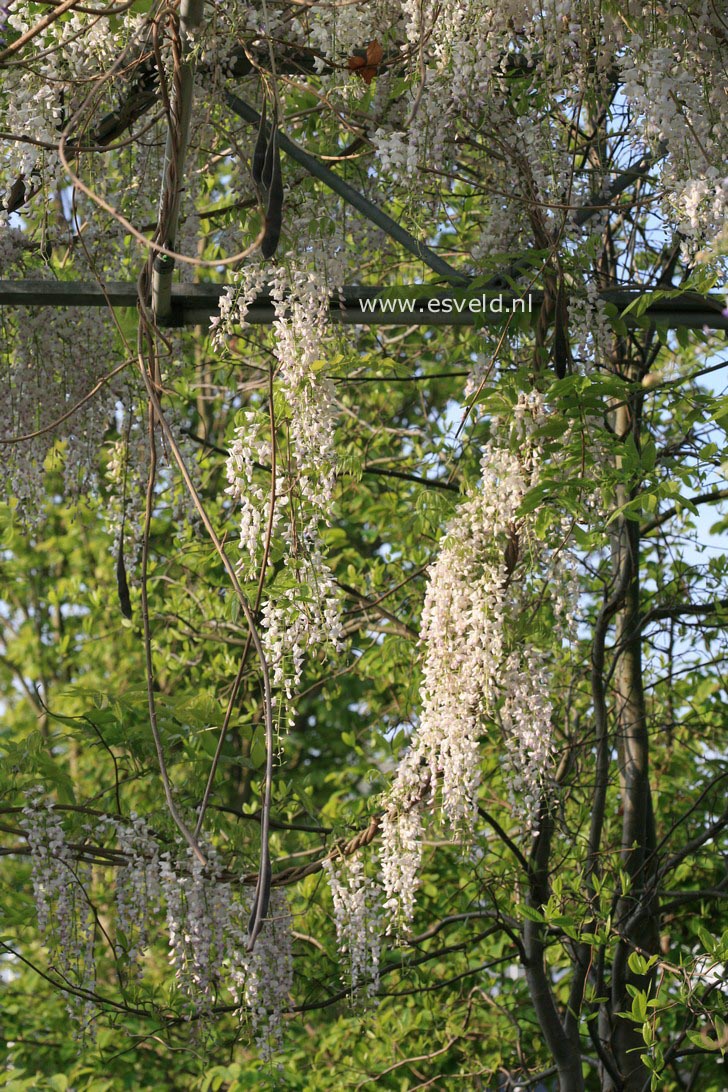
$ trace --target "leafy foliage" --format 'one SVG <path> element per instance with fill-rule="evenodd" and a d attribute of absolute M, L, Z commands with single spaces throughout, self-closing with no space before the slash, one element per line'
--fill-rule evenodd
<path fill-rule="evenodd" d="M 379 3 L 180 8 L 140 2 L 105 10 L 29 4 L 6 19 L 1 50 L 6 225 L 0 231 L 2 277 L 77 292 L 78 281 L 133 281 L 138 309 L 3 308 L 2 382 L 4 386 L 0 702 L 1 706 L 3 1087 L 48 1089 L 449 1088 L 720 1092 L 724 1086 L 726 926 L 726 395 L 722 385 L 721 300 L 711 293 L 724 269 L 725 23 L 716 5 L 643 5 Z M 219 285 L 220 310 L 211 327 L 175 325 L 158 278 L 166 252 L 191 300 L 198 282 Z M 536 300 L 524 313 L 472 307 L 500 295 Z M 379 310 L 367 324 L 358 301 L 367 290 Z M 194 98 L 189 128 L 179 102 Z"/>

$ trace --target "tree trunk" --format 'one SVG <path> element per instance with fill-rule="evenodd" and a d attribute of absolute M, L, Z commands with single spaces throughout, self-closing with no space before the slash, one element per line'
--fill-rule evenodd
<path fill-rule="evenodd" d="M 624 575 L 626 588 L 623 602 L 616 616 L 614 695 L 622 813 L 621 860 L 628 882 L 618 895 L 614 925 L 619 935 L 612 970 L 611 997 L 611 1052 L 621 1079 L 620 1092 L 642 1092 L 650 1074 L 639 1058 L 646 1051 L 640 1026 L 618 1014 L 630 1010 L 631 1002 L 628 986 L 648 991 L 652 975 L 635 975 L 628 967 L 628 956 L 635 950 L 652 954 L 658 950 L 658 905 L 652 882 L 655 869 L 655 829 L 649 775 L 649 744 L 642 674 L 642 654 L 639 557 L 640 549 L 639 523 L 635 520 L 621 519 L 614 545 L 615 571 Z M 639 450 L 641 393 L 616 410 L 617 433 L 624 440 L 631 434 Z M 632 496 L 625 487 L 620 504 Z M 635 380 L 634 367 L 625 368 L 629 377 Z M 605 1083 L 606 1090 L 615 1087 L 610 1076 Z"/>
<path fill-rule="evenodd" d="M 583 1092 L 584 1087 L 577 1021 L 570 1035 L 561 1020 L 545 965 L 544 925 L 526 919 L 522 932 L 525 973 L 530 995 L 539 1024 L 557 1069 L 559 1092 Z M 548 872 L 553 822 L 546 802 L 542 807 L 539 823 L 539 834 L 535 839 L 531 855 L 527 904 L 540 911 L 548 899 Z"/>

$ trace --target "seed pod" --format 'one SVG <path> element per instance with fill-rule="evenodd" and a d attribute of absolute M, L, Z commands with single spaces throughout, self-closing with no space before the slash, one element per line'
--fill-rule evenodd
<path fill-rule="evenodd" d="M 117 588 L 120 608 L 122 615 L 128 619 L 132 619 L 132 611 L 130 595 L 127 579 L 123 553 L 123 531 L 120 538 L 117 560 L 116 572 L 117 580 Z"/>
<path fill-rule="evenodd" d="M 560 276 L 558 284 L 554 321 L 553 357 L 556 374 L 559 379 L 563 379 L 570 369 L 571 361 L 571 352 L 568 329 L 568 304 L 563 283 L 563 276 Z"/>
<path fill-rule="evenodd" d="M 14 212 L 24 204 L 26 199 L 26 186 L 24 180 L 24 176 L 20 175 L 10 188 L 5 207 L 8 213 Z"/>
<path fill-rule="evenodd" d="M 510 578 L 518 563 L 520 551 L 520 546 L 518 533 L 515 526 L 511 525 L 508 531 L 508 538 L 504 552 L 504 562 L 506 569 L 507 577 Z"/>
<path fill-rule="evenodd" d="M 264 164 L 266 155 L 267 137 L 266 112 L 266 101 L 264 98 L 261 112 L 258 132 L 253 155 L 251 171 L 253 181 L 257 189 L 260 189 L 263 175 Z"/>
<path fill-rule="evenodd" d="M 277 127 L 277 118 L 274 112 L 270 133 L 268 137 L 263 165 L 261 175 L 261 181 L 264 192 L 267 195 L 271 185 L 274 171 L 274 158 L 276 153 L 277 143 L 276 139 Z"/>
<path fill-rule="evenodd" d="M 266 844 L 261 851 L 261 860 L 257 884 L 248 925 L 247 951 L 252 951 L 268 912 L 270 900 L 272 872 L 269 852 Z"/>
<path fill-rule="evenodd" d="M 265 218 L 265 230 L 261 245 L 262 256 L 267 259 L 273 256 L 277 248 L 280 237 L 282 224 L 283 190 L 281 162 L 276 130 L 274 129 L 271 137 L 272 157 L 272 167 L 270 184 L 268 188 L 268 199 Z"/>

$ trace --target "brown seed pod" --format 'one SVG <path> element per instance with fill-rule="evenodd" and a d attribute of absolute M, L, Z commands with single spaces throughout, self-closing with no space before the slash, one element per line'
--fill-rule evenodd
<path fill-rule="evenodd" d="M 271 140 L 271 144 L 273 148 L 271 180 L 268 189 L 268 199 L 265 218 L 265 231 L 261 246 L 261 252 L 264 258 L 268 259 L 274 255 L 279 242 L 282 224 L 283 190 L 281 162 L 277 139 L 277 134 L 274 129 Z"/>
<path fill-rule="evenodd" d="M 261 174 L 261 185 L 267 197 L 271 185 L 274 171 L 274 162 L 277 146 L 276 133 L 277 135 L 277 118 L 274 112 L 270 132 L 268 136 Z"/>
<path fill-rule="evenodd" d="M 507 575 L 510 578 L 518 563 L 520 551 L 520 546 L 518 534 L 516 529 L 513 525 L 509 528 L 508 535 L 508 540 L 505 547 L 504 554 L 504 559 Z"/>
<path fill-rule="evenodd" d="M 11 213 L 22 207 L 26 200 L 26 187 L 23 175 L 20 175 L 9 189 L 5 208 L 8 213 Z"/>
<path fill-rule="evenodd" d="M 264 98 L 261 112 L 258 132 L 252 160 L 251 172 L 253 181 L 257 189 L 260 190 L 263 176 L 263 171 L 266 154 L 267 140 L 266 109 L 266 102 Z"/>
<path fill-rule="evenodd" d="M 123 553 L 123 532 L 119 544 L 116 571 L 118 596 L 121 613 L 128 619 L 132 619 L 132 609 Z"/>
<path fill-rule="evenodd" d="M 568 330 L 568 304 L 563 282 L 563 276 L 559 276 L 554 321 L 553 355 L 555 371 L 559 379 L 563 379 L 570 369 L 571 361 L 571 351 Z"/>

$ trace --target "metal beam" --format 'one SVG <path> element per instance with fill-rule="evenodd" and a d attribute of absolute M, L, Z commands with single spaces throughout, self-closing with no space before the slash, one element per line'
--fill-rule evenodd
<path fill-rule="evenodd" d="M 407 251 L 425 264 L 436 273 L 455 285 L 465 286 L 471 278 L 456 269 L 422 242 L 417 240 L 396 221 L 338 175 L 279 131 L 277 140 L 280 147 L 287 155 L 396 241 Z M 229 92 L 225 92 L 225 100 L 229 108 L 237 115 L 257 128 L 260 123 L 260 114 L 244 100 Z"/>
<path fill-rule="evenodd" d="M 477 292 L 440 291 L 413 285 L 408 287 L 409 303 L 397 300 L 391 287 L 347 286 L 330 301 L 330 318 L 335 323 L 361 325 L 455 325 L 459 326 L 502 325 L 513 311 L 536 315 L 543 301 L 543 293 L 534 291 L 523 297 L 512 292 L 488 289 Z M 130 282 L 111 282 L 107 284 L 30 280 L 0 281 L 0 307 L 136 307 L 138 286 Z M 725 302 L 723 296 L 705 296 L 695 293 L 682 294 L 653 301 L 638 319 L 632 310 L 624 316 L 625 323 L 632 327 L 651 322 L 663 328 L 728 330 L 728 317 L 724 312 Z M 225 286 L 209 283 L 173 285 L 171 291 L 171 311 L 165 322 L 167 326 L 203 325 L 219 313 L 218 300 Z M 249 324 L 269 325 L 275 321 L 274 302 L 264 291 L 253 302 L 246 317 Z M 639 290 L 612 289 L 599 292 L 599 298 L 617 308 L 620 313 L 645 295 Z"/>

